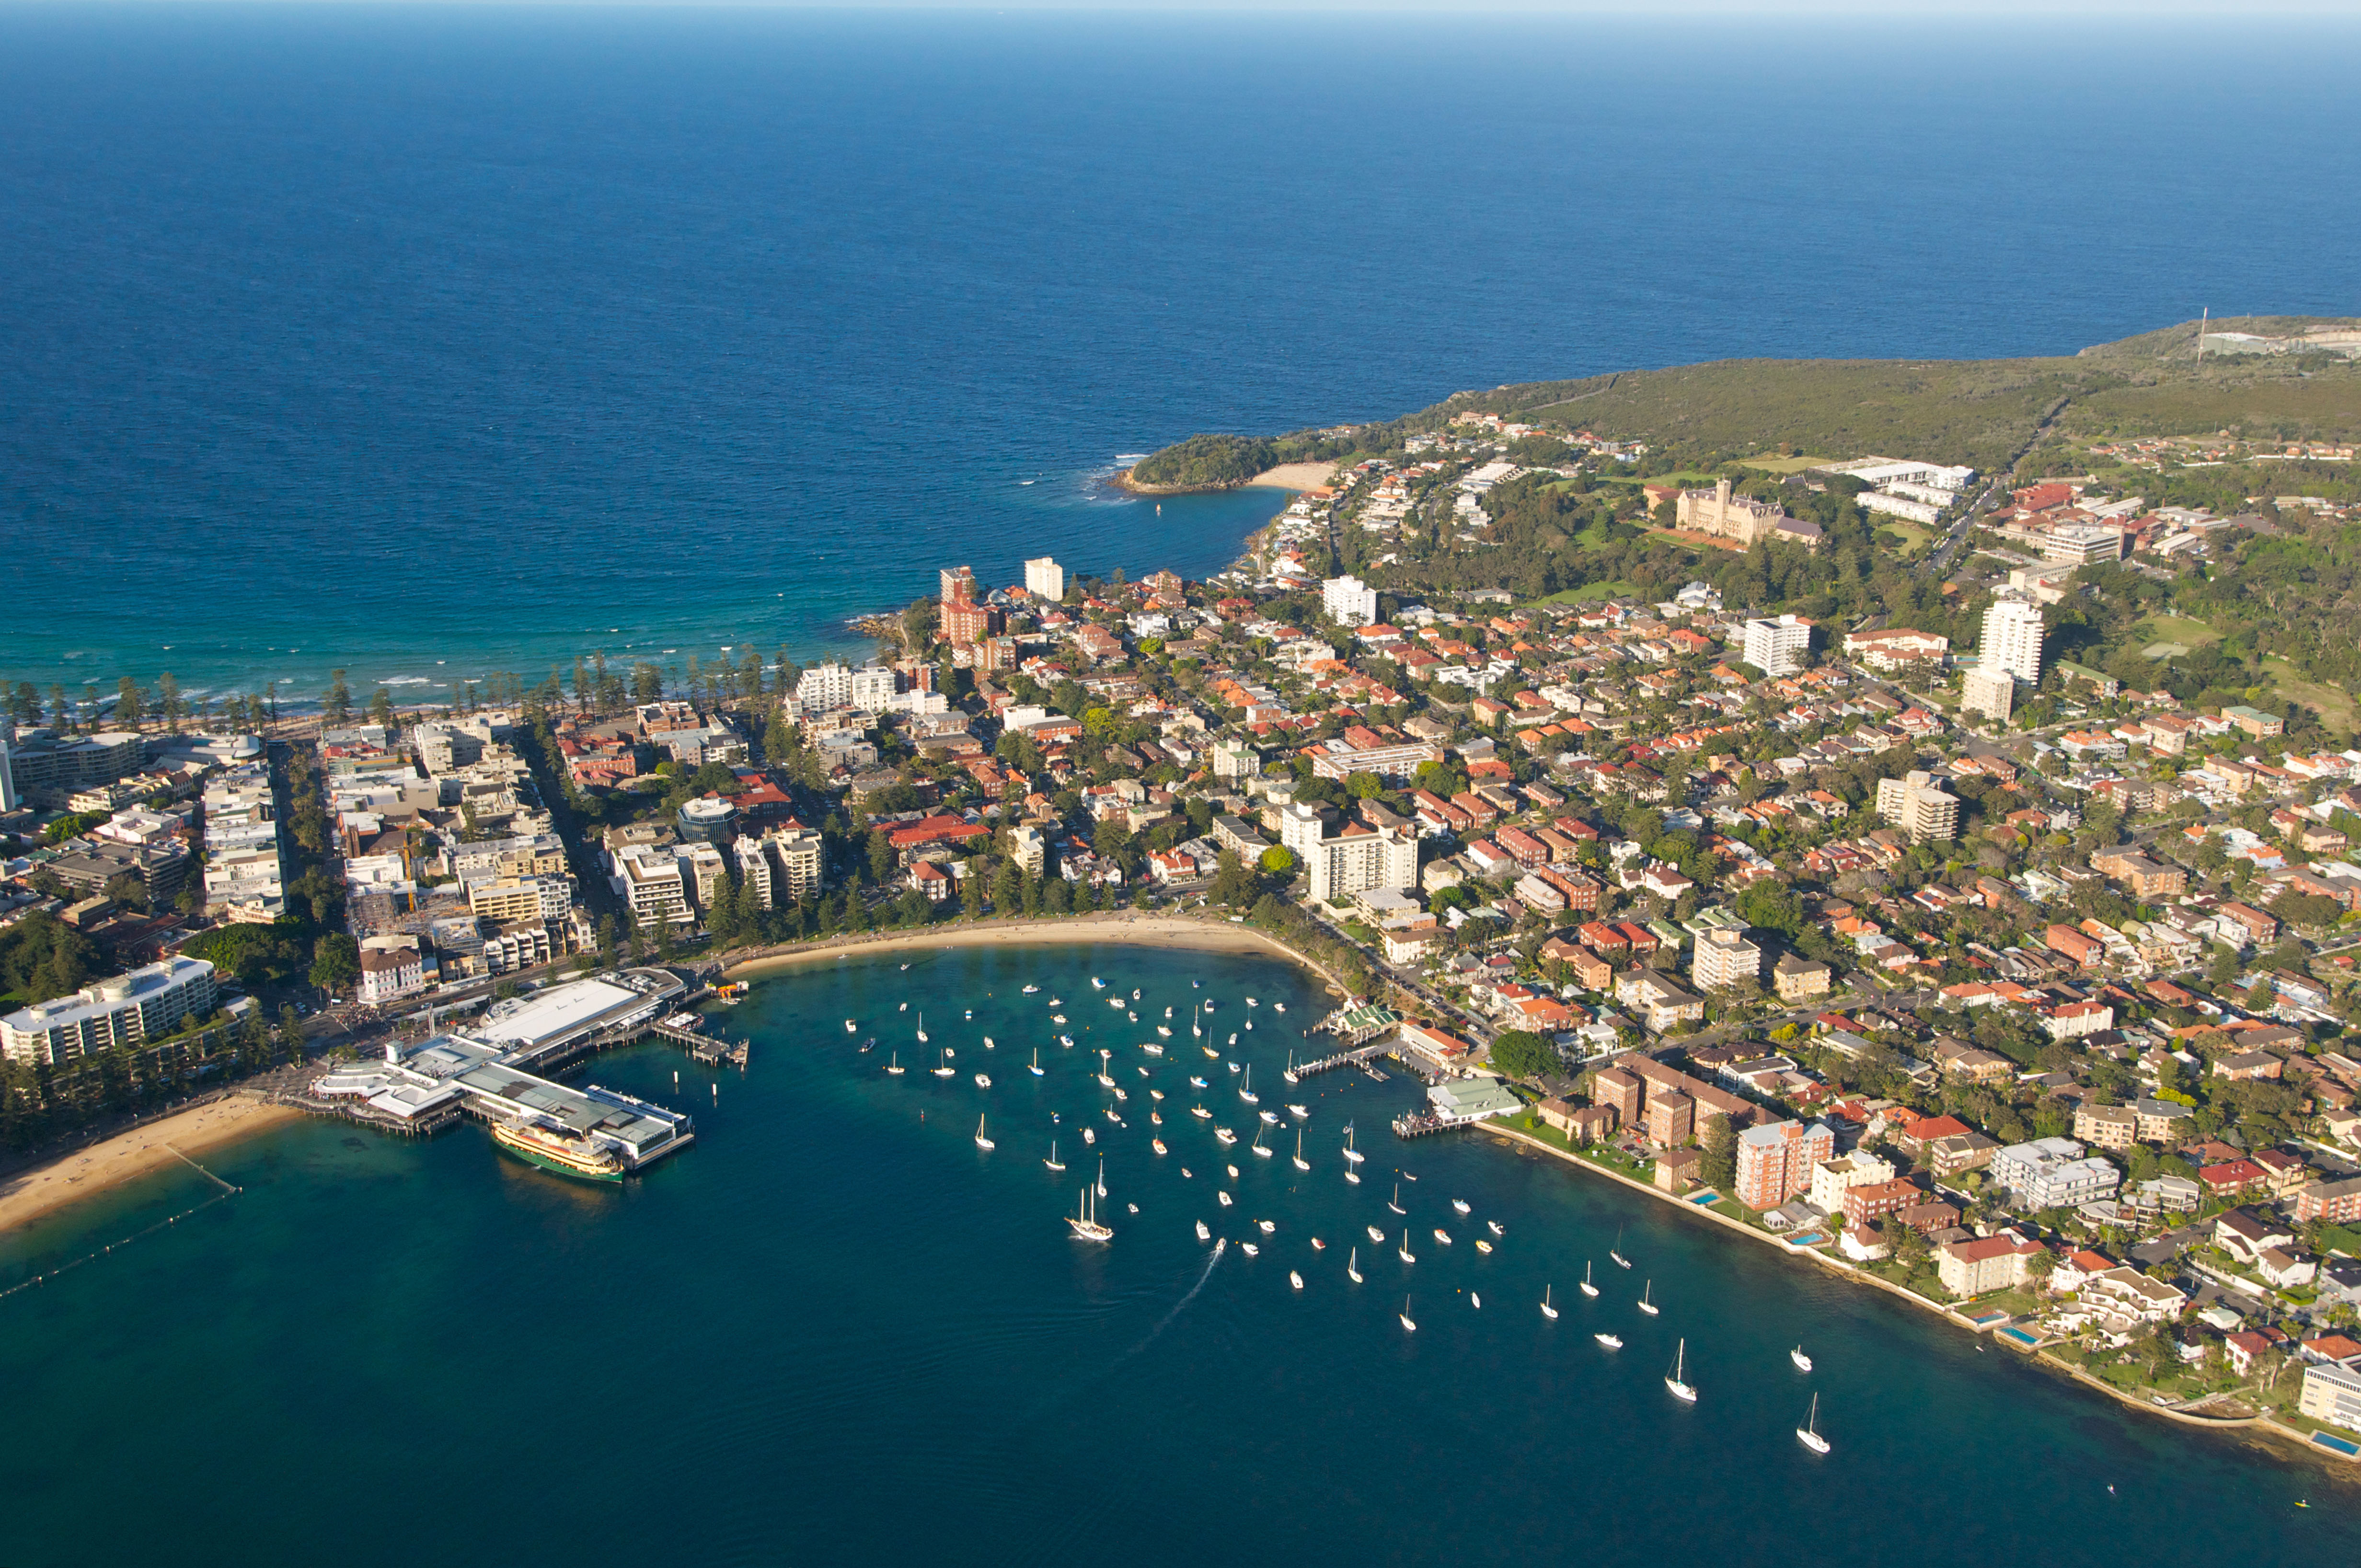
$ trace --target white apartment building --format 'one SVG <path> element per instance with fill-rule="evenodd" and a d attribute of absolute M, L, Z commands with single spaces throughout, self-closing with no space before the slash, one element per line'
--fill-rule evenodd
<path fill-rule="evenodd" d="M 895 707 L 899 683 L 896 672 L 888 666 L 873 663 L 853 671 L 850 678 L 849 699 L 852 707 L 873 713 L 887 712 Z"/>
<path fill-rule="evenodd" d="M 774 909 L 773 872 L 770 860 L 759 839 L 741 838 L 733 841 L 730 849 L 738 869 L 741 883 L 752 894 L 758 907 L 763 910 Z"/>
<path fill-rule="evenodd" d="M 717 892 L 727 880 L 727 863 L 720 850 L 709 843 L 685 843 L 674 846 L 673 852 L 682 871 L 685 888 L 691 893 L 699 919 L 711 907 Z"/>
<path fill-rule="evenodd" d="M 1025 562 L 1025 587 L 1029 594 L 1038 598 L 1053 602 L 1063 601 L 1066 590 L 1066 571 L 1052 556 L 1035 558 Z"/>
<path fill-rule="evenodd" d="M 1322 588 L 1323 609 L 1328 618 L 1342 626 L 1373 625 L 1378 621 L 1378 593 L 1356 577 L 1347 576 L 1326 580 Z"/>
<path fill-rule="evenodd" d="M 111 1048 L 137 1044 L 168 1034 L 183 1020 L 211 1011 L 217 994 L 214 969 L 209 961 L 177 956 L 95 982 L 68 997 L 54 999 L 0 1017 L 0 1054 L 12 1062 L 52 1066 Z"/>
<path fill-rule="evenodd" d="M 1941 504 L 1908 496 L 1883 491 L 1870 491 L 1858 496 L 1857 502 L 1864 510 L 1894 516 L 1918 524 L 1931 526 L 1938 521 L 1943 508 Z"/>
<path fill-rule="evenodd" d="M 1853 461 L 1828 466 L 1822 472 L 1849 475 L 1874 488 L 1883 488 L 1904 484 L 1946 491 L 1958 491 L 1976 476 L 1973 467 L 1946 466 L 1914 460 L 1898 460 L 1879 456 L 1871 456 Z"/>
<path fill-rule="evenodd" d="M 804 669 L 799 677 L 795 696 L 798 710 L 807 715 L 837 711 L 853 706 L 852 672 L 849 666 L 830 661 Z"/>
<path fill-rule="evenodd" d="M 669 845 L 626 844 L 610 851 L 615 870 L 610 881 L 616 894 L 624 900 L 642 930 L 652 930 L 660 921 L 686 927 L 691 920 L 682 868 Z"/>
<path fill-rule="evenodd" d="M 2106 1159 L 2086 1156 L 2084 1146 L 2066 1137 L 2048 1137 L 2001 1148 L 1993 1157 L 1989 1172 L 1990 1181 L 2007 1190 L 2017 1208 L 2032 1211 L 2070 1206 L 2112 1196 L 2120 1185 L 2121 1172 Z"/>
<path fill-rule="evenodd" d="M 1795 674 L 1803 667 L 1803 656 L 1810 647 L 1813 622 L 1789 613 L 1775 618 L 1746 620 L 1743 628 L 1741 659 L 1773 677 Z"/>
<path fill-rule="evenodd" d="M 1866 1150 L 1857 1150 L 1850 1155 L 1821 1161 L 1814 1169 L 1806 1201 L 1825 1213 L 1835 1214 L 1842 1211 L 1845 1192 L 1854 1186 L 1879 1184 L 1895 1179 L 1896 1168 L 1892 1162 Z"/>
<path fill-rule="evenodd" d="M 797 902 L 822 890 L 821 837 L 817 831 L 796 825 L 773 827 L 763 835 L 761 843 L 774 872 L 770 886 L 771 895 L 780 905 Z"/>
<path fill-rule="evenodd" d="M 1982 671 L 2000 673 L 2028 683 L 2039 682 L 2044 629 L 2040 607 L 2021 598 L 1996 598 L 1987 610 L 1982 625 L 1979 666 Z"/>
<path fill-rule="evenodd" d="M 1700 989 L 1710 989 L 1760 978 L 1762 949 L 1745 939 L 1741 932 L 1727 928 L 1708 930 L 1697 939 L 1692 960 L 1692 982 Z"/>
<path fill-rule="evenodd" d="M 1335 838 L 1324 837 L 1324 823 L 1317 808 L 1306 803 L 1290 803 L 1281 808 L 1281 843 L 1304 865 L 1312 899 L 1322 903 L 1338 902 L 1372 888 L 1406 889 L 1415 886 L 1418 878 L 1417 839 L 1408 830 L 1375 829 L 1355 822 Z"/>
<path fill-rule="evenodd" d="M 1027 824 L 1016 827 L 1010 832 L 1011 857 L 1029 874 L 1038 878 L 1045 873 L 1048 840 L 1038 827 Z"/>

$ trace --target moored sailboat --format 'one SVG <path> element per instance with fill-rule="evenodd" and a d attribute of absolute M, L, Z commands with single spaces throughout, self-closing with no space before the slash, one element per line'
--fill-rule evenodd
<path fill-rule="evenodd" d="M 1816 1392 L 1813 1398 L 1806 1424 L 1795 1430 L 1798 1441 L 1817 1453 L 1827 1455 L 1830 1451 L 1830 1445 L 1828 1440 L 1817 1432 L 1817 1396 Z"/>
<path fill-rule="evenodd" d="M 1669 1391 L 1683 1401 L 1694 1404 L 1697 1399 L 1697 1393 L 1694 1387 L 1685 1380 L 1685 1338 L 1679 1342 L 1675 1367 L 1665 1379 L 1665 1385 Z"/>

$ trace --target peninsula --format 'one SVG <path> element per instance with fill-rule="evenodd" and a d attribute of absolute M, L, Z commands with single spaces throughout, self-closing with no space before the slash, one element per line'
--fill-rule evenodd
<path fill-rule="evenodd" d="M 2361 759 L 2349 693 L 2361 679 L 2361 333 L 2350 323 L 2244 319 L 2183 326 L 2061 357 L 1969 363 L 1741 361 L 1466 392 L 1402 420 L 1269 437 L 1196 437 L 1139 464 L 1136 488 L 1276 484 L 1297 492 L 1234 568 L 1201 582 L 1162 569 L 1078 580 L 1046 555 L 1001 586 L 945 564 L 936 594 L 880 620 L 877 659 L 808 666 L 751 648 L 679 677 L 586 651 L 570 672 L 503 679 L 432 712 L 334 685 L 300 716 L 265 691 L 195 712 L 161 674 L 100 703 L 11 686 L 0 1130 L 20 1150 L 275 1069 L 307 1104 L 357 1094 L 385 1117 L 441 1114 L 436 1072 L 560 1065 L 747 966 L 860 942 L 1099 938 L 1279 944 L 1345 993 L 1337 1031 L 1397 1050 L 1438 1080 L 1433 1119 L 1478 1121 L 1874 1279 L 2148 1404 L 2223 1420 L 2268 1416 L 2332 1453 L 2361 1452 L 2361 1053 L 2347 1030 L 2361 1015 Z M 646 1155 L 686 1142 L 653 1113 L 549 1084 L 546 1102 L 639 1120 Z M 380 1082 L 322 1054 L 379 1056 L 411 1025 Z"/>

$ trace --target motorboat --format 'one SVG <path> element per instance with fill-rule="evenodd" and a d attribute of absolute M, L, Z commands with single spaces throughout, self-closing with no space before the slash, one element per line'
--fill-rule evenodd
<path fill-rule="evenodd" d="M 1224 1208 L 1233 1206 L 1233 1200 L 1228 1192 L 1224 1190 L 1217 1190 L 1217 1200 Z"/>
<path fill-rule="evenodd" d="M 1472 1212 L 1471 1207 L 1466 1201 L 1459 1199 L 1451 1200 L 1451 1205 L 1455 1212 L 1464 1217 L 1469 1215 Z"/>
<path fill-rule="evenodd" d="M 1215 1130 L 1217 1140 L 1225 1146 L 1234 1145 L 1236 1141 L 1235 1133 L 1228 1128 L 1217 1126 Z"/>
<path fill-rule="evenodd" d="M 1028 983 L 1022 988 L 1022 994 L 1033 994 L 1038 993 L 1039 988 L 1036 985 Z"/>
<path fill-rule="evenodd" d="M 1814 1365 L 1811 1357 L 1798 1345 L 1790 1351 L 1791 1361 L 1800 1372 L 1811 1373 Z"/>
<path fill-rule="evenodd" d="M 845 1029 L 848 1034 L 857 1033 L 856 1020 L 850 1018 L 843 1020 Z"/>
<path fill-rule="evenodd" d="M 1199 1076 L 1192 1075 L 1189 1077 L 1188 1081 L 1191 1086 L 1201 1090 L 1206 1089 L 1209 1085 L 1205 1080 Z"/>
<path fill-rule="evenodd" d="M 1382 1243 L 1387 1234 L 1378 1227 L 1371 1225 L 1365 1228 L 1374 1243 Z"/>
<path fill-rule="evenodd" d="M 1505 1229 L 1499 1223 L 1493 1221 L 1488 1221 L 1486 1224 L 1495 1237 L 1500 1237 L 1505 1235 Z"/>
<path fill-rule="evenodd" d="M 1195 1223 L 1196 1237 L 1201 1243 L 1209 1241 L 1213 1238 L 1210 1229 L 1203 1221 L 1200 1220 Z"/>
<path fill-rule="evenodd" d="M 1259 1250 L 1257 1245 L 1251 1242 L 1241 1243 L 1241 1250 L 1248 1258 L 1258 1256 Z"/>
<path fill-rule="evenodd" d="M 1488 1255 L 1493 1250 L 1491 1244 L 1486 1240 L 1478 1238 L 1475 1244 L 1479 1253 Z"/>
<path fill-rule="evenodd" d="M 1095 1141 L 1095 1133 L 1092 1128 L 1084 1127 L 1082 1135 L 1086 1146 L 1094 1145 Z"/>
<path fill-rule="evenodd" d="M 1290 1102 L 1286 1108 L 1290 1114 L 1300 1120 L 1308 1120 L 1311 1113 L 1307 1105 Z"/>
<path fill-rule="evenodd" d="M 1200 1119 L 1210 1119 L 1213 1113 L 1206 1108 L 1200 1105 L 1191 1107 L 1191 1114 Z"/>
<path fill-rule="evenodd" d="M 1452 1238 L 1446 1232 L 1439 1227 L 1435 1227 L 1432 1233 L 1438 1244 L 1447 1245 L 1452 1245 Z"/>
<path fill-rule="evenodd" d="M 1153 1152 L 1159 1156 L 1164 1156 L 1168 1154 L 1168 1147 L 1160 1138 L 1155 1138 L 1150 1141 Z"/>
<path fill-rule="evenodd" d="M 1326 1244 L 1320 1237 L 1314 1236 L 1310 1239 L 1310 1244 L 1314 1250 L 1325 1250 Z"/>
<path fill-rule="evenodd" d="M 1623 1342 L 1620 1337 L 1609 1332 L 1600 1332 L 1594 1335 L 1594 1339 L 1600 1344 L 1608 1349 L 1620 1351 L 1623 1346 Z"/>
<path fill-rule="evenodd" d="M 1258 1111 L 1258 1119 L 1265 1125 L 1277 1125 L 1281 1121 L 1278 1114 L 1268 1110 Z"/>
<path fill-rule="evenodd" d="M 1261 1220 L 1257 1222 L 1257 1228 L 1265 1234 L 1275 1234 L 1275 1223 L 1268 1220 Z"/>
<path fill-rule="evenodd" d="M 1291 1288 L 1300 1291 L 1304 1288 L 1303 1280 L 1299 1271 L 1290 1270 L 1289 1277 Z"/>

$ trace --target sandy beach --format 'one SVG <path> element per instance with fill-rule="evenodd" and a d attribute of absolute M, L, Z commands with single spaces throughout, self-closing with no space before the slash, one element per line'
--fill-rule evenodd
<path fill-rule="evenodd" d="M 13 1229 L 51 1212 L 165 1166 L 178 1163 L 177 1154 L 195 1157 L 200 1151 L 241 1138 L 303 1114 L 295 1109 L 234 1095 L 154 1121 L 32 1169 L 0 1179 L 0 1232 Z"/>
<path fill-rule="evenodd" d="M 959 947 L 1000 947 L 1088 944 L 1112 942 L 1233 953 L 1259 951 L 1305 965 L 1334 984 L 1324 971 L 1279 942 L 1246 926 L 1130 913 L 1115 912 L 1065 919 L 963 923 L 929 929 L 827 939 L 790 951 L 762 955 L 730 964 L 725 972 L 729 979 L 746 979 L 851 953 L 881 953 Z"/>
<path fill-rule="evenodd" d="M 1280 465 L 1260 473 L 1246 482 L 1248 488 L 1276 488 L 1298 492 L 1323 487 L 1328 483 L 1335 466 L 1334 463 L 1305 462 Z"/>

